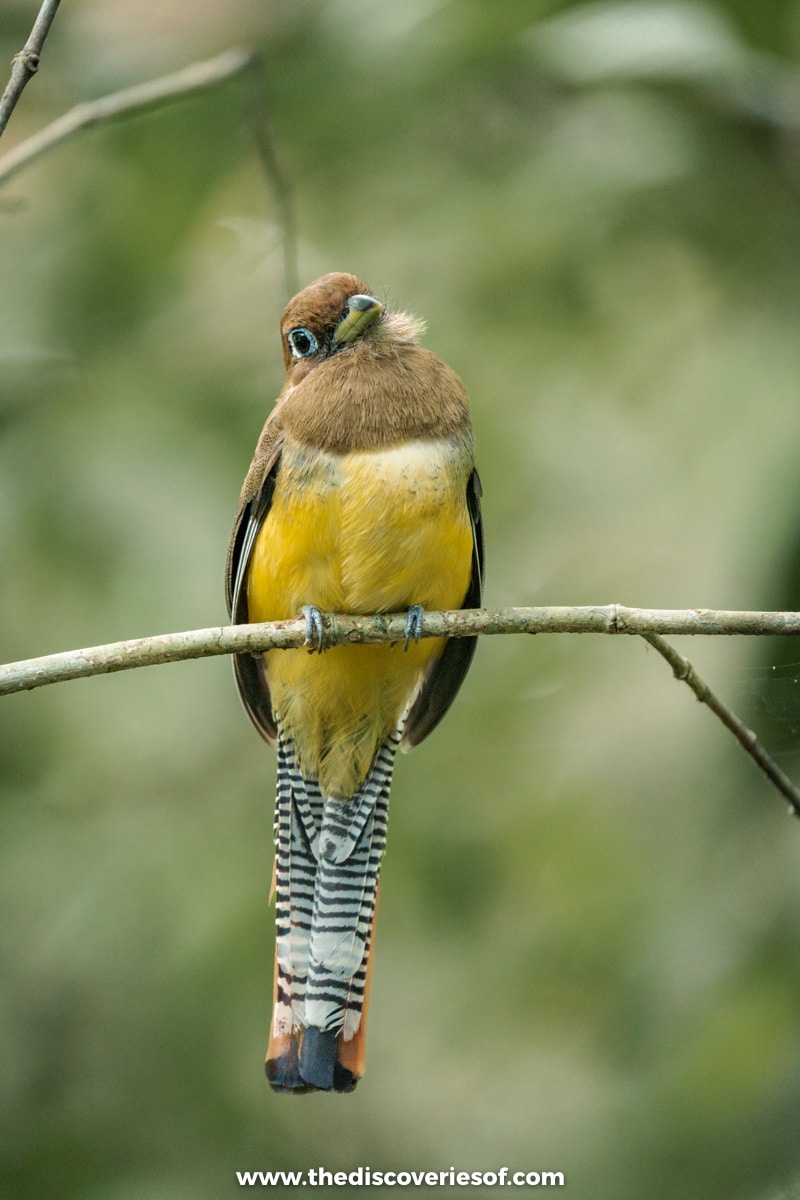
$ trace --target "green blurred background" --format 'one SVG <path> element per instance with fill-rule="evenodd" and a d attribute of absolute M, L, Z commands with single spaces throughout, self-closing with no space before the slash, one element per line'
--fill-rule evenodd
<path fill-rule="evenodd" d="M 274 762 L 241 713 L 227 660 L 209 660 L 61 685 L 1 701 L 2 1196 L 119 1200 L 234 1196 L 236 1169 L 562 1169 L 572 1200 L 784 1200 L 800 1191 L 800 830 L 730 737 L 638 640 L 544 636 L 487 639 L 448 722 L 397 770 L 383 883 L 367 1077 L 352 1097 L 273 1097 L 262 1076 L 271 991 L 272 914 L 268 907 Z M 578 4 L 513 0 L 206 0 L 73 0 L 58 12 L 44 55 L 2 142 L 6 150 L 74 104 L 240 45 L 263 51 L 279 155 L 295 192 L 301 283 L 329 270 L 355 271 L 392 302 L 428 318 L 427 344 L 455 367 L 471 391 L 484 485 L 489 605 L 622 603 L 655 607 L 800 608 L 800 188 L 797 0 Z M 250 142 L 236 86 L 77 139 L 0 191 L 0 658 L 7 660 L 224 621 L 222 566 L 241 479 L 282 375 L 276 320 L 285 301 L 277 209 Z M 750 639 L 681 641 L 680 647 L 800 778 L 800 646 Z M 39 3 L 5 0 L 0 15 L 1 62 L 23 45 Z"/>

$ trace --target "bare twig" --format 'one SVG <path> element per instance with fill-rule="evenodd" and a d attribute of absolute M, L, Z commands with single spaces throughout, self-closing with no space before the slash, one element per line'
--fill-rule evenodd
<path fill-rule="evenodd" d="M 229 50 L 214 59 L 194 64 L 167 76 L 123 89 L 92 101 L 80 103 L 36 134 L 22 142 L 0 160 L 0 183 L 4 183 L 47 153 L 80 133 L 97 125 L 137 115 L 175 100 L 179 100 L 218 86 L 252 67 L 256 59 L 252 54 L 238 50 Z"/>
<path fill-rule="evenodd" d="M 676 677 L 687 683 L 699 698 L 719 717 L 791 806 L 790 810 L 800 817 L 800 792 L 769 756 L 756 737 L 713 693 L 689 662 L 662 638 L 661 634 L 799 636 L 800 613 L 637 609 L 614 605 L 591 607 L 515 608 L 426 612 L 420 637 L 462 637 L 516 633 L 596 633 L 641 636 L 669 662 Z M 306 621 L 301 617 L 282 622 L 208 628 L 132 640 L 42 657 L 0 666 L 0 696 L 72 679 L 195 658 L 237 653 L 260 653 L 269 649 L 299 648 L 306 644 Z M 368 616 L 323 614 L 324 649 L 335 645 L 404 642 L 407 613 Z"/>
<path fill-rule="evenodd" d="M 697 699 L 709 707 L 735 737 L 743 748 L 767 776 L 776 789 L 788 800 L 791 814 L 800 817 L 800 791 L 780 769 L 759 741 L 755 733 L 746 726 L 712 691 L 696 671 L 693 665 L 658 634 L 642 634 L 645 641 L 664 657 L 671 667 L 676 678 L 686 683 L 694 693 Z"/>
<path fill-rule="evenodd" d="M 12 59 L 12 71 L 10 79 L 0 100 L 0 137 L 26 85 L 38 69 L 42 49 L 59 4 L 60 0 L 44 0 L 29 37 L 23 49 Z"/>
<path fill-rule="evenodd" d="M 0 186 L 46 154 L 81 133 L 95 126 L 133 117 L 142 113 L 220 86 L 234 79 L 240 79 L 244 90 L 247 118 L 261 165 L 272 191 L 282 235 L 283 273 L 287 299 L 298 290 L 297 246 L 296 223 L 291 187 L 281 167 L 270 129 L 268 100 L 262 59 L 258 54 L 233 49 L 207 61 L 193 64 L 168 76 L 124 89 L 92 101 L 81 103 L 0 158 Z"/>
<path fill-rule="evenodd" d="M 246 113 L 263 170 L 272 188 L 283 237 L 284 292 L 286 301 L 299 290 L 299 275 L 297 257 L 297 236 L 294 204 L 291 186 L 282 169 L 270 129 L 270 110 L 263 68 L 251 70 L 244 80 L 246 106 Z M 257 63 L 261 67 L 260 58 Z"/>
<path fill-rule="evenodd" d="M 768 613 L 701 610 L 686 611 L 635 609 L 613 604 L 605 606 L 480 609 L 424 613 L 421 637 L 458 637 L 482 635 L 556 633 L 754 635 L 800 635 L 800 613 L 778 612 Z M 62 653 L 0 666 L 0 695 L 76 678 L 187 659 L 242 652 L 257 653 L 273 648 L 292 649 L 304 644 L 305 621 L 301 618 L 274 623 L 219 627 L 154 636 Z M 405 635 L 406 613 L 371 616 L 324 615 L 324 646 L 361 643 L 403 642 Z"/>

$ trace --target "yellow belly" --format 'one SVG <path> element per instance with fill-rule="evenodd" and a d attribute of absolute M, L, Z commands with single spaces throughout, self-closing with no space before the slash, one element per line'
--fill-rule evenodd
<path fill-rule="evenodd" d="M 256 541 L 248 573 L 248 608 L 251 621 L 281 620 L 296 615 L 305 604 L 326 611 L 361 613 L 401 611 L 416 603 L 428 609 L 458 607 L 464 600 L 471 570 L 472 536 L 465 490 L 471 463 L 447 443 L 425 442 L 392 449 L 335 456 L 285 449 L 271 509 Z M 295 743 L 303 772 L 319 779 L 325 795 L 350 796 L 367 773 L 377 751 L 417 691 L 427 664 L 444 649 L 441 639 L 427 639 L 404 650 L 402 645 L 338 647 L 319 655 L 304 650 L 268 652 L 266 656 L 274 710 Z"/>

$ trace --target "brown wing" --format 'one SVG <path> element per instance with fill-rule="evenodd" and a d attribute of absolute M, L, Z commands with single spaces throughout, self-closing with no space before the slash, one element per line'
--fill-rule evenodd
<path fill-rule="evenodd" d="M 435 661 L 409 714 L 404 731 L 404 740 L 412 747 L 420 743 L 442 719 L 453 701 L 467 673 L 477 646 L 477 638 L 453 638 L 448 640 L 441 656 Z M 473 532 L 472 570 L 468 589 L 460 608 L 479 608 L 482 600 L 484 548 L 480 501 L 482 490 L 477 470 L 473 470 L 467 485 L 467 501 Z"/>
<path fill-rule="evenodd" d="M 240 504 L 229 545 L 226 570 L 226 597 L 229 613 L 234 624 L 243 624 L 249 621 L 246 581 L 250 558 L 257 535 L 270 509 L 280 462 L 282 440 L 277 426 L 268 423 L 259 442 L 254 459 L 244 485 Z M 270 744 L 274 743 L 277 733 L 272 708 L 265 661 L 262 655 L 241 654 L 233 656 L 234 673 L 244 707 L 261 736 Z"/>

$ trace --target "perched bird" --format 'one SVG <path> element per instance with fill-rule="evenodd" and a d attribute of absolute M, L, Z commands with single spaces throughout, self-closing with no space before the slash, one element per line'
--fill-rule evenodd
<path fill-rule="evenodd" d="M 275 828 L 276 955 L 273 1023 L 265 1069 L 275 1091 L 353 1090 L 364 1069 L 364 1042 L 380 859 L 385 845 L 389 790 L 395 754 L 401 742 L 414 747 L 433 729 L 451 704 L 474 655 L 475 639 L 422 639 L 418 637 L 423 610 L 480 606 L 482 582 L 480 493 L 466 391 L 453 370 L 417 342 L 422 323 L 403 313 L 388 311 L 359 278 L 339 272 L 322 277 L 290 300 L 280 328 L 287 379 L 266 422 L 242 490 L 228 556 L 227 598 L 234 623 L 284 620 L 305 612 L 308 642 L 322 648 L 322 611 L 362 614 L 408 611 L 405 644 L 335 647 L 318 654 L 301 649 L 235 657 L 236 677 L 245 708 L 261 735 L 278 749 L 278 777 Z"/>

